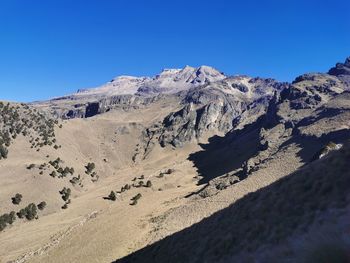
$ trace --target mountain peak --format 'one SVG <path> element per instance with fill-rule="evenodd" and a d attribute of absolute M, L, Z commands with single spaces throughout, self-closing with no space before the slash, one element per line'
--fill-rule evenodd
<path fill-rule="evenodd" d="M 188 80 L 191 83 L 195 85 L 203 84 L 213 82 L 215 82 L 223 79 L 227 77 L 225 75 L 214 68 L 209 66 L 203 65 L 199 67 L 195 69 L 195 70 L 191 76 Z"/>
<path fill-rule="evenodd" d="M 350 75 L 350 57 L 347 57 L 344 63 L 337 63 L 335 67 L 331 68 L 328 73 L 328 74 L 337 76 L 342 75 Z"/>
<path fill-rule="evenodd" d="M 350 88 L 350 56 L 348 57 L 347 57 L 344 63 L 337 63 L 335 67 L 331 68 L 328 72 L 328 74 L 338 77 L 341 80 Z"/>
<path fill-rule="evenodd" d="M 345 63 L 344 64 L 348 67 L 350 67 L 350 55 L 348 58 L 347 56 Z"/>
<path fill-rule="evenodd" d="M 197 68 L 187 65 L 182 68 L 164 68 L 160 73 L 153 77 L 138 77 L 126 75 L 117 76 L 107 83 L 99 87 L 90 89 L 81 89 L 74 95 L 84 96 L 84 95 L 101 97 L 99 96 L 107 96 L 131 94 L 142 94 L 147 95 L 161 93 L 175 93 L 179 91 L 188 89 L 192 87 L 218 81 L 227 77 L 225 75 L 214 68 L 209 66 L 203 65 Z"/>

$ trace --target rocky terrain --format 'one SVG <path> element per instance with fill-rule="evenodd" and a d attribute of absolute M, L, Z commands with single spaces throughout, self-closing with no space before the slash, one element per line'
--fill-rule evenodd
<path fill-rule="evenodd" d="M 296 77 L 292 83 L 247 76 L 228 76 L 208 66 L 164 70 L 156 77 L 139 77 L 121 76 L 97 88 L 81 90 L 74 94 L 30 104 L 1 103 L 0 142 L 0 189 L 0 262 L 154 262 L 278 262 L 317 262 L 317 249 L 323 246 L 329 248 L 328 256 L 348 258 L 348 212 L 350 113 L 350 57 L 343 63 L 338 63 L 326 73 L 309 73 Z M 320 240 L 319 246 L 308 245 L 315 239 Z M 330 258 L 325 262 L 337 262 Z M 316 236 L 323 234 L 324 240 Z"/>

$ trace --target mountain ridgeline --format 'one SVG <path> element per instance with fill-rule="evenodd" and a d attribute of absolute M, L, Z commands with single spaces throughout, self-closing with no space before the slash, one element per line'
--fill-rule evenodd
<path fill-rule="evenodd" d="M 348 168 L 350 131 L 350 57 L 343 63 L 338 63 L 326 73 L 307 73 L 297 77 L 290 83 L 264 78 L 241 75 L 229 76 L 209 66 L 166 69 L 154 77 L 118 76 L 100 87 L 79 90 L 73 94 L 28 104 L 0 102 L 0 163 L 3 172 L 0 174 L 0 262 L 85 262 L 93 259 L 97 262 L 226 262 L 349 262 L 348 222 L 350 173 Z M 14 241 L 10 243 L 2 242 L 1 238 Z M 87 244 L 81 240 L 95 240 Z M 64 242 L 69 235 L 69 243 Z"/>

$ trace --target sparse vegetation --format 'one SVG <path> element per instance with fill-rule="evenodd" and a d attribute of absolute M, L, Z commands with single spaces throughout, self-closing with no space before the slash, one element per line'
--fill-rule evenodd
<path fill-rule="evenodd" d="M 27 207 L 24 208 L 19 210 L 17 213 L 18 218 L 24 218 L 24 217 L 28 220 L 32 220 L 36 218 L 37 218 L 37 207 L 34 203 L 30 203 Z"/>
<path fill-rule="evenodd" d="M 143 187 L 144 185 L 144 181 L 139 181 L 137 185 L 134 186 L 136 187 Z"/>
<path fill-rule="evenodd" d="M 85 166 L 86 170 L 86 173 L 89 174 L 95 169 L 95 164 L 93 163 L 89 163 Z"/>
<path fill-rule="evenodd" d="M 8 152 L 7 148 L 4 146 L 4 145 L 0 144 L 0 159 L 4 158 L 3 159 L 7 158 Z"/>
<path fill-rule="evenodd" d="M 79 175 L 76 177 L 72 177 L 74 178 L 70 179 L 70 183 L 73 185 L 80 184 L 81 186 L 81 176 Z"/>
<path fill-rule="evenodd" d="M 121 187 L 120 193 L 121 192 L 123 192 L 131 189 L 131 186 L 128 184 L 124 185 L 126 186 Z"/>
<path fill-rule="evenodd" d="M 49 161 L 49 163 L 55 170 L 53 171 L 49 174 L 50 176 L 55 178 L 56 176 L 59 178 L 63 178 L 69 175 L 73 175 L 75 171 L 73 167 L 67 167 L 69 166 L 64 167 L 60 165 L 64 163 L 59 157 L 52 161 Z"/>
<path fill-rule="evenodd" d="M 57 174 L 56 171 L 52 171 L 49 175 L 54 178 L 58 175 Z"/>
<path fill-rule="evenodd" d="M 130 205 L 137 205 L 137 204 L 139 200 L 142 196 L 141 193 L 139 193 L 136 195 L 132 198 L 131 197 L 131 201 Z"/>
<path fill-rule="evenodd" d="M 16 218 L 16 213 L 13 211 L 7 214 L 6 213 L 0 216 L 0 231 L 4 230 L 5 229 L 7 225 L 12 225 Z"/>
<path fill-rule="evenodd" d="M 12 199 L 12 203 L 17 205 L 20 204 L 21 201 L 23 196 L 21 194 L 17 193 L 14 197 L 10 198 Z"/>
<path fill-rule="evenodd" d="M 108 197 L 108 199 L 112 201 L 116 201 L 116 195 L 114 191 L 111 191 Z"/>
<path fill-rule="evenodd" d="M 320 160 L 310 163 L 303 168 L 257 191 L 247 194 L 226 208 L 192 226 L 162 240 L 132 255 L 133 262 L 140 262 L 149 260 L 156 254 L 157 258 L 165 261 L 169 260 L 170 251 L 177 251 L 176 256 L 170 262 L 180 262 L 184 259 L 190 259 L 184 261 L 189 262 L 193 255 L 193 247 L 201 247 L 196 253 L 209 262 L 239 262 L 248 255 L 261 255 L 261 249 L 272 248 L 294 244 L 296 253 L 301 253 L 300 241 L 304 239 L 304 234 L 310 233 L 311 226 L 314 226 L 316 232 L 322 224 L 326 226 L 337 227 L 337 215 L 343 211 L 345 220 L 346 218 L 349 199 L 350 178 L 348 161 L 350 157 L 350 146 L 341 149 Z M 260 262 L 347 262 L 349 258 L 349 246 L 344 247 L 332 242 L 323 243 L 311 248 L 296 260 L 284 261 L 286 258 L 272 257 L 274 260 Z M 342 231 L 347 230 L 347 221 L 342 221 L 344 225 L 339 229 Z M 127 257 L 121 262 L 128 262 L 132 258 Z M 186 247 L 174 245 L 186 243 Z M 344 238 L 348 239 L 348 235 L 344 234 Z M 312 247 L 317 243 L 312 241 Z M 195 261 L 202 261 L 195 257 Z M 129 205 L 134 205 L 138 202 L 134 202 Z"/>
<path fill-rule="evenodd" d="M 27 168 L 29 170 L 33 169 L 35 166 L 35 164 L 31 163 L 33 164 L 28 165 Z"/>
<path fill-rule="evenodd" d="M 20 133 L 22 136 L 29 137 L 29 141 L 31 144 L 31 148 L 36 148 L 38 152 L 38 149 L 47 145 L 52 146 L 52 140 L 55 139 L 55 135 L 54 130 L 55 120 L 40 112 L 24 104 L 19 105 L 0 102 L 0 160 L 8 157 L 8 148 L 14 139 L 15 140 Z"/>
<path fill-rule="evenodd" d="M 151 186 L 152 188 L 152 183 L 149 179 L 146 183 L 146 187 L 150 188 Z"/>
<path fill-rule="evenodd" d="M 97 182 L 99 178 L 99 177 L 96 172 L 95 170 L 94 172 L 95 167 L 95 163 L 91 163 L 89 162 L 85 167 L 86 170 L 85 173 L 91 176 L 92 179 L 90 180 L 93 182 Z"/>
<path fill-rule="evenodd" d="M 60 193 L 63 200 L 63 201 L 68 202 L 69 200 L 69 198 L 71 194 L 71 189 L 69 188 L 64 187 L 61 191 L 58 192 Z"/>
<path fill-rule="evenodd" d="M 27 220 L 34 220 L 32 219 L 36 218 L 37 214 L 37 208 L 35 204 L 33 203 L 29 204 L 25 209 L 25 213 L 26 212 L 25 216 Z"/>
<path fill-rule="evenodd" d="M 162 172 L 160 172 L 160 175 L 159 173 L 158 178 L 161 178 L 165 176 L 165 175 L 169 175 L 173 173 L 175 170 L 173 169 L 168 169 Z"/>
<path fill-rule="evenodd" d="M 40 202 L 37 206 L 38 209 L 40 210 L 44 210 L 44 209 L 46 206 L 47 205 L 45 201 Z"/>

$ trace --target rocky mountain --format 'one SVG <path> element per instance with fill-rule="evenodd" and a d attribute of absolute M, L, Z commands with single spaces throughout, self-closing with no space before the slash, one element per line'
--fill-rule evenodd
<path fill-rule="evenodd" d="M 163 121 L 145 130 L 145 136 L 144 140 L 148 146 L 155 144 L 154 137 L 163 147 L 169 144 L 176 147 L 181 146 L 186 142 L 195 141 L 205 135 L 220 134 L 224 134 L 229 131 L 234 127 L 242 123 L 242 115 L 245 122 L 248 119 L 256 119 L 265 112 L 270 101 L 276 92 L 278 93 L 285 88 L 288 87 L 288 83 L 281 83 L 271 79 L 251 78 L 246 76 L 227 77 L 224 80 L 206 84 L 205 86 L 195 87 L 179 95 L 181 99 L 180 103 L 181 109 L 168 115 Z"/>
<path fill-rule="evenodd" d="M 187 66 L 181 69 L 165 69 L 159 74 L 153 77 L 144 77 L 122 76 L 116 77 L 106 84 L 100 87 L 92 89 L 78 90 L 79 91 L 71 96 L 76 97 L 81 97 L 88 96 L 101 97 L 131 94 L 132 95 L 138 94 L 141 95 L 153 95 L 163 93 L 175 93 L 179 91 L 188 89 L 192 87 L 224 79 L 226 75 L 209 66 L 201 66 L 197 68 Z"/>
<path fill-rule="evenodd" d="M 348 57 L 345 61 L 344 63 L 337 63 L 335 67 L 331 68 L 328 73 L 328 74 L 336 76 L 340 79 L 349 87 L 350 87 L 350 57 Z"/>
<path fill-rule="evenodd" d="M 348 202 L 350 195 L 344 190 L 350 181 L 346 163 L 349 153 L 350 127 L 350 93 L 347 81 L 348 58 L 344 64 L 339 63 L 327 73 L 312 73 L 299 76 L 289 85 L 283 85 L 283 89 L 276 89 L 272 97 L 268 102 L 266 111 L 257 118 L 246 120 L 244 125 L 233 126 L 223 137 L 214 137 L 203 147 L 203 151 L 190 155 L 189 159 L 194 162 L 202 178 L 200 182 L 208 184 L 196 194 L 208 200 L 205 205 L 221 200 L 231 191 L 231 198 L 249 184 L 259 183 L 267 186 L 246 195 L 231 205 L 192 226 L 187 225 L 180 231 L 142 249 L 116 262 L 254 262 L 275 262 L 276 257 L 281 262 L 318 262 L 322 259 L 326 262 L 347 262 L 348 236 L 344 232 L 349 226 L 345 219 L 349 212 Z M 198 211 L 204 207 L 191 204 L 169 212 L 161 221 L 161 225 L 176 224 L 173 218 L 184 217 L 190 211 Z M 241 113 L 239 121 L 246 116 Z M 187 126 L 180 131 L 188 130 Z M 183 111 L 178 114 L 184 116 Z"/>
<path fill-rule="evenodd" d="M 346 190 L 349 185 L 348 161 L 350 134 L 350 115 L 349 58 L 343 63 L 338 63 L 326 73 L 307 73 L 297 77 L 290 83 L 245 75 L 228 76 L 210 67 L 168 69 L 153 77 L 138 77 L 120 76 L 98 88 L 81 90 L 74 94 L 30 104 L 0 103 L 0 228 L 0 262 L 113 262 L 205 262 L 301 262 L 321 262 L 312 258 L 317 251 L 330 251 L 324 257 L 335 254 L 348 259 L 347 234 L 350 196 Z M 337 238 L 336 242 L 326 234 L 328 242 L 302 250 L 298 244 L 311 245 L 308 239 L 324 241 L 318 234 L 329 233 Z M 338 262 L 328 258 L 328 262 Z"/>
<path fill-rule="evenodd" d="M 203 66 L 196 68 L 187 66 L 181 69 L 165 69 L 159 74 L 153 77 L 144 77 L 122 76 L 116 77 L 106 84 L 96 88 L 80 90 L 76 93 L 62 97 L 55 98 L 49 101 L 41 102 L 37 102 L 36 104 L 46 109 L 50 109 L 54 115 L 64 118 L 89 117 L 105 112 L 118 105 L 135 106 L 143 105 L 155 100 L 155 97 L 165 94 L 175 94 L 181 91 L 185 91 L 191 88 L 203 85 L 224 79 L 226 76 L 222 73 L 211 67 L 207 66 Z"/>

